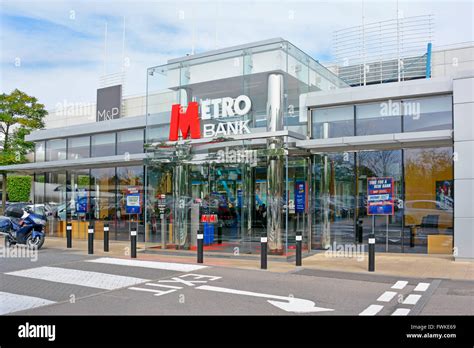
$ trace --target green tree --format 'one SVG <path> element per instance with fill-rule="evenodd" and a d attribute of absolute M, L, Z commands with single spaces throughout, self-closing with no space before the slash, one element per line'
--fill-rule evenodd
<path fill-rule="evenodd" d="M 47 111 L 44 109 L 44 105 L 38 102 L 37 98 L 30 96 L 20 90 L 16 89 L 9 94 L 4 93 L 0 95 L 0 149 L 2 150 L 0 156 L 0 165 L 9 165 L 27 162 L 26 154 L 34 149 L 34 144 L 25 140 L 25 136 L 35 129 L 40 129 L 44 127 L 43 118 L 47 115 Z M 2 186 L 2 209 L 6 206 L 7 172 L 1 171 L 3 183 Z"/>

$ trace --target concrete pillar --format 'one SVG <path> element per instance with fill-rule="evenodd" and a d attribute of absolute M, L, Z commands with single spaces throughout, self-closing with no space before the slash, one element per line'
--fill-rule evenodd
<path fill-rule="evenodd" d="M 268 246 L 271 254 L 283 254 L 282 231 L 283 186 L 285 179 L 283 173 L 283 161 L 281 156 L 269 156 L 267 166 L 267 228 Z M 270 74 L 268 77 L 268 91 L 267 106 L 266 110 L 267 114 L 267 132 L 273 132 L 283 130 L 283 109 L 284 105 L 283 90 L 283 75 L 279 74 Z M 270 150 L 278 150 L 282 148 L 283 144 L 281 138 L 273 137 L 267 140 L 267 148 Z"/>
<path fill-rule="evenodd" d="M 473 158 L 474 150 L 474 77 L 453 79 L 454 129 L 454 240 L 454 255 L 456 260 L 463 259 L 474 259 L 474 162 Z"/>

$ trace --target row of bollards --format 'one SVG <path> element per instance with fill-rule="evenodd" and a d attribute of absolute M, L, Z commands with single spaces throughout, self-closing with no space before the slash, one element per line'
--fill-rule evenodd
<path fill-rule="evenodd" d="M 368 242 L 369 249 L 368 272 L 375 272 L 375 237 L 372 233 L 369 237 Z M 260 269 L 267 269 L 268 247 L 268 240 L 267 236 L 261 236 L 260 241 L 261 253 L 261 260 Z M 202 231 L 198 230 L 197 233 L 197 263 L 204 263 L 204 236 Z M 301 231 L 297 231 L 295 239 L 296 245 L 296 253 L 295 262 L 296 266 L 302 266 L 302 235 Z M 131 247 L 131 258 L 137 258 L 137 228 L 132 226 L 130 235 Z M 94 226 L 89 224 L 88 231 L 88 254 L 94 254 Z M 103 231 L 104 233 L 104 252 L 109 252 L 109 225 L 105 223 Z M 72 224 L 68 221 L 66 229 L 67 248 L 72 248 Z"/>
<path fill-rule="evenodd" d="M 136 227 L 132 227 L 130 232 L 131 250 L 131 258 L 136 258 L 137 252 L 137 231 Z M 95 231 L 93 225 L 88 225 L 88 254 L 94 254 L 94 235 Z M 109 252 L 109 224 L 105 223 L 103 229 L 103 244 L 104 242 L 103 248 L 104 252 Z M 72 223 L 68 222 L 66 226 L 66 232 L 67 248 L 72 248 Z"/>

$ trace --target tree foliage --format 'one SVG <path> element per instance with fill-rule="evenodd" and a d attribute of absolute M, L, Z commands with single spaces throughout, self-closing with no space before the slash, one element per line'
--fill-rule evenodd
<path fill-rule="evenodd" d="M 2 151 L 0 155 L 0 165 L 7 165 L 26 162 L 26 154 L 34 148 L 34 144 L 30 142 L 25 141 L 25 136 L 35 129 L 40 129 L 44 127 L 43 118 L 47 115 L 47 111 L 44 109 L 44 105 L 38 102 L 37 98 L 30 96 L 20 90 L 16 89 L 9 94 L 4 93 L 0 95 L 0 148 Z"/>
<path fill-rule="evenodd" d="M 16 89 L 9 94 L 4 93 L 0 94 L 0 166 L 9 165 L 27 162 L 26 155 L 34 149 L 34 144 L 25 140 L 25 136 L 35 129 L 40 129 L 44 127 L 43 119 L 47 114 L 43 104 L 39 103 L 37 98 L 30 96 L 20 90 Z M 2 209 L 4 209 L 6 204 L 7 172 L 1 172 L 2 178 Z"/>
<path fill-rule="evenodd" d="M 32 183 L 32 178 L 29 176 L 12 175 L 8 176 L 7 183 L 7 189 L 10 202 L 27 202 L 30 200 L 30 196 Z"/>

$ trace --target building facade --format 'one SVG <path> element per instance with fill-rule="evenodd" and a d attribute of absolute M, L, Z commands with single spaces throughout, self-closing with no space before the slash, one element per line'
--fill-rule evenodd
<path fill-rule="evenodd" d="M 112 238 L 127 240 L 131 226 L 137 226 L 139 237 L 149 251 L 164 249 L 194 250 L 198 230 L 204 231 L 205 251 L 237 255 L 259 254 L 260 236 L 268 236 L 269 253 L 289 257 L 294 253 L 296 233 L 302 233 L 305 252 L 336 248 L 340 245 L 365 245 L 371 232 L 375 234 L 377 252 L 453 254 L 457 259 L 474 258 L 474 169 L 471 158 L 474 148 L 474 73 L 472 59 L 472 47 L 463 48 L 456 53 L 458 67 L 449 66 L 449 52 L 434 52 L 430 75 L 408 81 L 353 87 L 287 41 L 273 39 L 170 60 L 167 64 L 147 69 L 147 96 L 122 99 L 121 118 L 100 121 L 92 114 L 70 119 L 51 114 L 51 126 L 31 134 L 27 139 L 36 143 L 34 162 L 2 168 L 14 172 L 31 173 L 34 182 L 33 203 L 44 206 L 49 213 L 48 234 L 64 237 L 66 221 L 73 222 L 73 238 L 86 238 L 87 224 L 94 223 L 98 239 L 104 224 L 109 223 Z M 375 192 L 376 184 L 383 181 L 389 191 Z"/>

